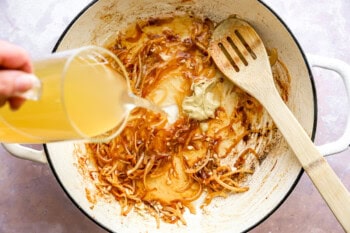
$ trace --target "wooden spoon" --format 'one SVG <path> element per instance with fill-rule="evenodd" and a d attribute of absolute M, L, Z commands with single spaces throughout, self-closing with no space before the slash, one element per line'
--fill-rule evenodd
<path fill-rule="evenodd" d="M 256 98 L 267 110 L 298 159 L 300 163 L 340 223 L 347 232 L 350 232 L 350 194 L 329 165 L 317 149 L 307 134 L 292 113 L 285 104 L 279 94 L 275 86 L 267 53 L 263 43 L 256 31 L 245 21 L 235 18 L 228 18 L 218 25 L 213 34 L 209 48 L 209 52 L 219 69 L 233 82 L 248 93 Z"/>

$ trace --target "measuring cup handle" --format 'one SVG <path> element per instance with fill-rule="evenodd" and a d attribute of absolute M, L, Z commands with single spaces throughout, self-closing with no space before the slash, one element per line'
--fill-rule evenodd
<path fill-rule="evenodd" d="M 308 61 L 312 67 L 317 67 L 325 69 L 334 71 L 339 74 L 343 82 L 345 87 L 348 100 L 350 103 L 350 65 L 349 65 L 343 61 L 334 58 L 330 58 L 311 54 L 307 54 Z M 348 149 L 350 142 L 350 110 L 348 110 L 347 121 L 345 129 L 343 135 L 334 142 L 327 143 L 323 145 L 317 146 L 322 155 L 329 155 L 338 153 Z"/>
<path fill-rule="evenodd" d="M 44 150 L 38 150 L 18 144 L 2 144 L 2 145 L 5 149 L 7 151 L 12 155 L 18 158 L 29 160 L 31 161 L 43 163 L 47 163 L 47 159 Z"/>

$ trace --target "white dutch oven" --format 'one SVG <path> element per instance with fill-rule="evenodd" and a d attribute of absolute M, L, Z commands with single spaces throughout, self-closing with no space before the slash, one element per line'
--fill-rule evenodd
<path fill-rule="evenodd" d="M 80 174 L 76 166 L 76 157 L 72 154 L 76 147 L 83 147 L 83 143 L 62 142 L 44 144 L 44 151 L 33 150 L 23 146 L 12 144 L 4 145 L 7 150 L 16 156 L 49 164 L 61 185 L 73 202 L 87 215 L 97 223 L 108 230 L 116 232 L 239 232 L 248 231 L 269 216 L 279 206 L 292 190 L 301 175 L 302 169 L 295 157 L 283 141 L 268 155 L 266 159 L 253 175 L 249 191 L 242 194 L 233 195 L 226 199 L 215 199 L 205 213 L 199 211 L 195 216 L 186 212 L 187 226 L 161 223 L 160 229 L 156 228 L 155 220 L 151 217 L 145 218 L 133 213 L 121 218 L 118 204 L 100 201 L 91 209 L 91 203 L 86 199 L 85 187 L 90 185 Z M 261 36 L 268 47 L 277 48 L 280 56 L 289 69 L 291 77 L 291 91 L 288 105 L 310 137 L 314 138 L 316 127 L 317 106 L 315 89 L 312 76 L 305 56 L 292 34 L 277 15 L 260 0 L 165 0 L 161 1 L 151 0 L 100 0 L 92 3 L 81 12 L 62 35 L 54 50 L 59 51 L 90 44 L 101 45 L 112 39 L 116 32 L 139 17 L 159 16 L 165 13 L 184 11 L 189 11 L 206 16 L 217 22 L 233 14 L 237 14 L 244 18 L 252 24 Z M 308 61 L 312 65 L 336 71 L 342 76 L 346 89 L 350 91 L 350 67 L 341 61 L 313 56 L 308 56 Z M 337 141 L 320 147 L 321 152 L 325 155 L 337 153 L 348 148 L 350 137 L 350 128 L 348 123 L 344 135 Z"/>

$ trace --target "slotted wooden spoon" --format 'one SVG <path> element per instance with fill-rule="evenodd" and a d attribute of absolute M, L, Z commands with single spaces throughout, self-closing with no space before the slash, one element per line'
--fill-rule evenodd
<path fill-rule="evenodd" d="M 324 158 L 319 152 L 305 131 L 283 101 L 275 87 L 267 53 L 263 43 L 256 31 L 245 21 L 235 18 L 228 18 L 219 24 L 214 31 L 210 45 L 209 52 L 219 69 L 233 82 L 248 93 L 253 96 L 263 105 L 270 115 L 297 157 L 300 163 L 340 223 L 347 232 L 350 232 L 350 194 Z"/>

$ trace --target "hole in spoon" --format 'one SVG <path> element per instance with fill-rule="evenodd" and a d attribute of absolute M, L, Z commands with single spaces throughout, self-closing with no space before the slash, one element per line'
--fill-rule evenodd
<path fill-rule="evenodd" d="M 231 37 L 228 37 L 226 38 L 229 43 L 239 57 L 246 67 L 248 64 L 248 63 L 241 51 L 240 51 L 233 41 Z"/>
<path fill-rule="evenodd" d="M 238 30 L 235 30 L 235 33 L 236 35 L 245 47 L 250 54 L 253 59 L 255 60 L 257 57 L 256 55 L 249 45 L 241 34 Z"/>
<path fill-rule="evenodd" d="M 234 61 L 230 55 L 227 50 L 222 43 L 218 43 L 218 45 L 221 50 L 224 54 L 227 59 L 233 67 L 237 73 L 238 72 L 241 70 L 239 68 Z"/>

